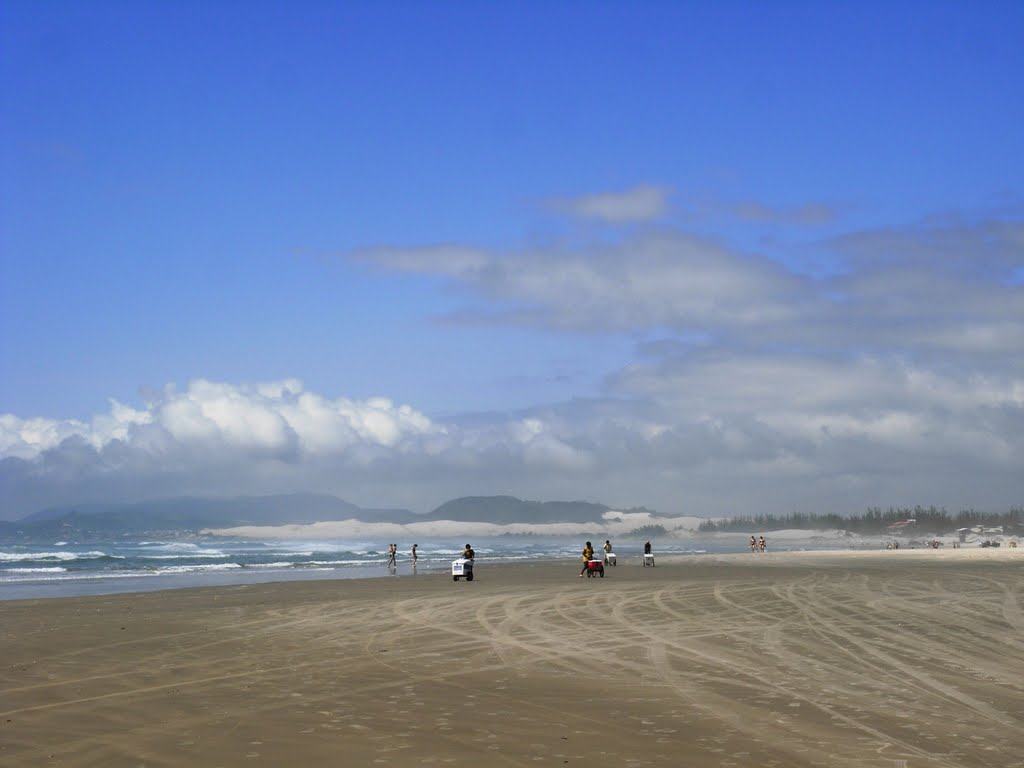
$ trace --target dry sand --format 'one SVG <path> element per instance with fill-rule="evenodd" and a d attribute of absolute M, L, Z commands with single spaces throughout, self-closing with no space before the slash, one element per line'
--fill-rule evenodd
<path fill-rule="evenodd" d="M 497 567 L 481 563 L 473 584 L 439 574 L 356 581 L 310 582 L 0 603 L 0 766 L 373 766 L 567 766 L 907 766 L 1024 766 L 1024 549 L 995 552 L 914 550 L 865 555 L 782 553 L 692 557 L 643 569 L 636 558 L 610 569 L 605 579 L 579 579 L 575 562 Z"/>

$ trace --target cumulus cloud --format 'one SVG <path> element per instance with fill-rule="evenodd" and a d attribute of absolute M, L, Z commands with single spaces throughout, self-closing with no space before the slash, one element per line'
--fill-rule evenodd
<path fill-rule="evenodd" d="M 865 358 L 832 364 L 791 355 L 753 357 L 707 352 L 693 356 L 652 358 L 622 371 L 609 384 L 614 397 L 549 405 L 518 414 L 474 414 L 472 419 L 435 422 L 412 408 L 381 400 L 331 399 L 295 386 L 269 395 L 267 387 L 197 382 L 181 393 L 169 388 L 145 409 L 83 423 L 54 423 L 41 430 L 39 420 L 2 419 L 4 446 L 19 445 L 20 457 L 7 448 L 1 474 L 8 504 L 87 500 L 83 496 L 135 498 L 187 493 L 257 493 L 304 489 L 332 492 L 366 506 L 404 505 L 422 512 L 449 498 L 465 494 L 510 493 L 530 498 L 588 498 L 621 505 L 648 504 L 668 514 L 724 514 L 735 511 L 813 509 L 854 511 L 872 503 L 929 503 L 976 506 L 1018 503 L 1024 443 L 1024 380 L 1010 376 L 951 374 L 890 359 Z"/>
<path fill-rule="evenodd" d="M 424 503 L 421 487 L 433 483 L 454 493 L 467 476 L 492 477 L 508 469 L 524 476 L 533 470 L 578 473 L 589 469 L 593 461 L 587 449 L 563 440 L 556 426 L 537 415 L 483 422 L 471 427 L 437 423 L 409 405 L 398 405 L 383 397 L 360 400 L 328 397 L 306 390 L 299 380 L 243 385 L 196 379 L 183 392 L 170 385 L 138 410 L 113 401 L 109 412 L 86 422 L 73 420 L 23 419 L 10 414 L 0 415 L 0 458 L 5 462 L 1 480 L 8 489 L 6 516 L 28 511 L 16 498 L 56 501 L 65 488 L 65 501 L 85 501 L 92 497 L 124 497 L 174 487 L 176 493 L 272 492 L 299 488 L 353 494 L 372 507 L 402 502 L 416 508 L 445 500 L 435 490 Z M 388 489 L 407 480 L 408 489 Z"/>
<path fill-rule="evenodd" d="M 112 400 L 110 412 L 96 417 L 89 423 L 72 420 L 21 419 L 9 414 L 0 416 L 0 448 L 7 457 L 36 458 L 74 437 L 100 451 L 115 443 L 130 443 L 149 455 L 177 450 L 206 453 L 223 452 L 226 457 L 261 455 L 287 460 L 300 456 L 338 455 L 358 446 L 400 449 L 405 442 L 417 436 L 441 431 L 425 416 L 406 405 L 397 406 L 383 397 L 354 402 L 346 398 L 328 399 L 305 390 L 299 380 L 241 385 L 199 379 L 191 382 L 183 392 L 169 385 L 140 411 Z"/>

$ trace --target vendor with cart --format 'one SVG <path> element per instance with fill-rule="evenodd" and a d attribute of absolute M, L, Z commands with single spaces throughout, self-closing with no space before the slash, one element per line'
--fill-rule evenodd
<path fill-rule="evenodd" d="M 604 558 L 604 565 L 616 565 L 616 557 L 609 539 L 603 544 Z"/>
<path fill-rule="evenodd" d="M 466 544 L 461 557 L 452 562 L 452 575 L 455 582 L 464 577 L 468 581 L 473 581 L 474 578 L 473 569 L 475 557 L 475 552 L 469 544 Z"/>
<path fill-rule="evenodd" d="M 594 551 L 591 542 L 587 541 L 582 552 L 583 562 L 583 566 L 579 575 L 581 578 L 585 575 L 588 569 L 588 562 L 592 559 Z"/>

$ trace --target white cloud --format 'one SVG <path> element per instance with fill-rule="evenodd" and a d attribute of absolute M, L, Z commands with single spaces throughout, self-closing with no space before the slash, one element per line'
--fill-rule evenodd
<path fill-rule="evenodd" d="M 361 256 L 391 269 L 433 273 L 453 279 L 490 306 L 455 313 L 462 323 L 503 323 L 566 331 L 629 332 L 669 329 L 674 335 L 700 337 L 728 348 L 799 347 L 812 354 L 842 350 L 882 355 L 899 354 L 931 360 L 947 353 L 955 363 L 991 360 L 1020 350 L 1024 334 L 1024 288 L 1015 277 L 1024 263 L 1023 227 L 1012 221 L 943 222 L 902 228 L 856 232 L 813 244 L 832 265 L 825 279 L 794 272 L 767 256 L 747 253 L 724 242 L 681 231 L 638 232 L 625 239 L 582 246 L 560 246 L 504 252 L 472 251 L 472 257 L 438 257 L 436 252 L 390 250 Z"/>
<path fill-rule="evenodd" d="M 614 224 L 652 221 L 663 217 L 669 212 L 669 188 L 652 185 L 639 185 L 623 192 L 591 194 L 575 198 L 551 201 L 550 207 L 554 210 L 581 218 L 597 219 Z"/>
<path fill-rule="evenodd" d="M 139 409 L 112 401 L 110 411 L 85 422 L 0 415 L 0 475 L 9 516 L 53 502 L 195 493 L 254 493 L 301 489 L 335 493 L 365 506 L 407 506 L 421 511 L 456 495 L 502 493 L 542 499 L 587 498 L 610 504 L 651 506 L 669 514 L 748 511 L 859 510 L 871 504 L 923 503 L 1004 506 L 1023 503 L 1020 469 L 1024 461 L 1024 287 L 1014 278 L 1023 263 L 1021 229 L 1010 222 L 968 223 L 945 220 L 899 230 L 854 233 L 816 245 L 841 261 L 829 278 L 815 279 L 789 271 L 776 262 L 688 232 L 642 232 L 600 244 L 502 252 L 456 247 L 366 250 L 358 258 L 386 269 L 436 275 L 453 280 L 488 306 L 467 320 L 521 324 L 547 332 L 636 334 L 636 360 L 606 376 L 604 397 L 543 404 L 515 413 L 479 413 L 439 420 L 418 407 L 381 398 L 356 400 L 309 391 L 296 379 L 248 385 L 197 380 L 181 392 L 169 386 Z"/>
<path fill-rule="evenodd" d="M 3 456 L 34 458 L 58 446 L 66 439 L 76 437 L 99 450 L 116 441 L 163 450 L 168 443 L 146 439 L 154 430 L 164 434 L 173 445 L 186 449 L 222 449 L 269 453 L 294 450 L 297 441 L 306 455 L 341 453 L 355 444 L 394 447 L 410 436 L 428 433 L 435 429 L 428 418 L 408 406 L 396 406 L 384 397 L 358 401 L 341 398 L 332 401 L 305 391 L 299 381 L 264 383 L 250 386 L 196 379 L 182 393 L 169 386 L 141 412 L 113 401 L 110 412 L 87 423 L 75 420 L 22 419 L 10 414 L 0 416 L 0 450 Z"/>
<path fill-rule="evenodd" d="M 571 249 L 531 250 L 509 253 L 475 251 L 471 269 L 460 262 L 457 270 L 451 270 L 451 262 L 442 258 L 433 268 L 435 274 L 458 279 L 464 286 L 505 307 L 501 321 L 566 329 L 607 330 L 615 331 L 668 326 L 679 330 L 777 325 L 796 318 L 801 303 L 813 299 L 808 282 L 792 275 L 767 259 L 741 255 L 714 241 L 684 233 L 647 234 L 620 244 L 607 245 L 584 251 Z M 360 253 L 361 260 L 375 259 L 387 269 L 430 271 L 432 262 L 420 251 L 408 252 L 395 249 Z"/>
<path fill-rule="evenodd" d="M 264 493 L 302 489 L 333 493 L 366 506 L 405 506 L 422 512 L 455 495 L 504 493 L 539 499 L 582 498 L 627 506 L 643 504 L 667 514 L 723 514 L 737 511 L 858 510 L 872 504 L 911 503 L 994 505 L 1019 503 L 1019 468 L 1024 460 L 1024 382 L 1022 378 L 950 374 L 891 359 L 865 358 L 834 364 L 801 358 L 720 354 L 678 360 L 669 356 L 636 365 L 611 382 L 620 397 L 557 404 L 518 414 L 474 414 L 471 420 L 434 421 L 413 408 L 381 399 L 362 401 L 326 397 L 305 390 L 195 382 L 182 392 L 169 388 L 140 412 L 122 408 L 88 423 L 0 417 L 1 472 L 9 514 L 32 512 L 45 504 L 113 497 L 143 499 L 162 495 Z"/>
<path fill-rule="evenodd" d="M 0 454 L 5 457 L 31 458 L 50 448 L 54 447 L 65 439 L 89 430 L 86 424 L 76 421 L 60 421 L 42 418 L 21 419 L 11 414 L 0 414 Z"/>

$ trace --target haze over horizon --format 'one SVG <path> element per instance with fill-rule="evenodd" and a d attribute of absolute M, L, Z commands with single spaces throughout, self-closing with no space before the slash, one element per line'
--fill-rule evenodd
<path fill-rule="evenodd" d="M 676 515 L 841 512 L 900 505 L 999 510 L 1024 504 L 1024 10 L 1020 3 L 750 3 L 232 4 L 36 3 L 12 0 L 0 12 L 0 520 L 64 504 L 183 496 L 323 492 L 365 507 L 429 510 L 456 496 L 504 494 L 534 500 L 579 499 Z"/>

